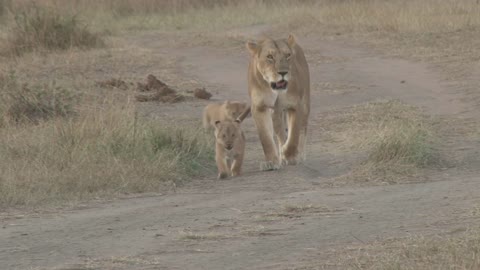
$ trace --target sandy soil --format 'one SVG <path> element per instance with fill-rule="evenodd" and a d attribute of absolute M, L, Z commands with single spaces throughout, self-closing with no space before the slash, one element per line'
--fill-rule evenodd
<path fill-rule="evenodd" d="M 441 117 L 467 119 L 478 114 L 460 88 L 446 84 L 442 76 L 423 64 L 376 55 L 367 49 L 336 41 L 299 37 L 299 42 L 305 49 L 311 70 L 312 84 L 312 106 L 308 158 L 305 164 L 289 167 L 273 172 L 259 172 L 258 163 L 262 157 L 262 151 L 251 118 L 244 122 L 248 146 L 243 177 L 219 181 L 214 180 L 215 174 L 209 179 L 199 179 L 162 195 L 118 200 L 110 203 L 90 204 L 84 208 L 38 215 L 12 216 L 0 220 L 0 269 L 292 269 L 303 266 L 321 265 L 320 255 L 324 250 L 358 242 L 365 243 L 390 237 L 402 237 L 413 233 L 426 234 L 459 231 L 479 222 L 478 218 L 468 214 L 472 206 L 479 203 L 480 176 L 476 176 L 479 161 L 471 156 L 469 170 L 453 168 L 433 173 L 426 182 L 412 184 L 328 187 L 324 183 L 350 170 L 356 157 L 329 155 L 315 135 L 322 131 L 322 113 L 378 99 L 395 98 L 424 109 L 426 113 Z M 179 71 L 185 77 L 200 82 L 215 93 L 215 99 L 248 100 L 246 84 L 247 52 L 207 47 L 174 47 L 150 34 L 142 34 L 130 40 L 133 45 L 154 51 L 160 56 L 174 56 L 178 59 Z M 198 116 L 206 102 L 197 102 L 157 106 L 147 104 L 149 114 L 158 117 L 175 114 L 181 119 L 191 119 Z M 251 31 L 234 33 L 251 36 L 257 34 Z"/>

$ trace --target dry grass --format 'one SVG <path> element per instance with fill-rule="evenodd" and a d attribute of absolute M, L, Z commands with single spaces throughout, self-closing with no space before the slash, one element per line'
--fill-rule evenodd
<path fill-rule="evenodd" d="M 219 240 L 231 238 L 231 236 L 224 234 L 212 233 L 214 232 L 206 233 L 196 233 L 188 231 L 182 231 L 181 233 L 180 231 L 179 239 L 184 240 Z"/>
<path fill-rule="evenodd" d="M 211 138 L 194 129 L 166 126 L 137 118 L 134 105 L 130 102 L 122 103 L 112 102 L 113 98 L 107 97 L 104 103 L 80 109 L 77 117 L 66 119 L 58 119 L 42 122 L 37 125 L 10 125 L 0 129 L 0 170 L 2 174 L 0 178 L 0 206 L 30 206 L 60 202 L 72 202 L 93 198 L 151 191 L 156 192 L 168 181 L 178 182 L 212 167 L 213 151 Z"/>
<path fill-rule="evenodd" d="M 423 115 L 418 109 L 395 100 L 376 102 L 355 106 L 348 110 L 340 112 L 335 111 L 324 116 L 322 125 L 327 131 L 322 132 L 326 141 L 331 143 L 335 153 L 339 152 L 366 153 L 363 163 L 354 169 L 352 173 L 341 177 L 359 182 L 368 181 L 397 182 L 406 177 L 411 176 L 421 168 L 434 167 L 443 163 L 438 150 L 438 141 L 432 120 Z"/>
<path fill-rule="evenodd" d="M 380 0 L 360 1 L 349 0 L 345 1 L 333 1 L 329 0 L 319 1 L 273 1 L 259 0 L 255 1 L 207 0 L 160 1 L 146 0 L 138 1 L 130 0 L 114 1 L 110 0 L 96 1 L 77 1 L 73 2 L 49 0 L 42 0 L 44 4 L 68 10 L 81 10 L 92 16 L 92 11 L 100 15 L 109 15 L 120 21 L 136 20 L 144 26 L 155 25 L 163 30 L 188 29 L 200 29 L 204 26 L 224 25 L 224 27 L 252 25 L 260 22 L 267 23 L 277 23 L 285 21 L 293 26 L 300 23 L 307 24 L 312 24 L 313 28 L 320 26 L 327 26 L 354 32 L 365 31 L 409 32 L 425 33 L 430 32 L 446 32 L 480 26 L 480 6 L 473 0 L 452 1 L 448 0 L 429 0 L 421 1 L 417 0 L 399 1 Z M 216 29 L 208 28 L 210 32 Z"/>
<path fill-rule="evenodd" d="M 380 41 L 395 51 L 416 52 L 415 54 L 432 57 L 435 51 L 443 51 L 444 55 L 457 51 L 465 54 L 474 49 L 477 42 L 458 42 L 458 37 L 475 40 L 475 34 L 480 24 L 480 5 L 474 0 L 453 1 L 449 0 L 412 0 L 402 1 L 380 0 L 358 1 L 353 0 L 339 1 L 326 0 L 320 1 L 297 0 L 293 1 L 250 0 L 241 2 L 228 0 L 183 0 L 179 1 L 129 0 L 75 1 L 41 0 L 38 4 L 65 14 L 76 14 L 80 20 L 89 23 L 89 28 L 99 32 L 122 32 L 126 30 L 152 30 L 177 32 L 193 32 L 218 35 L 219 31 L 235 28 L 263 24 L 272 25 L 274 32 L 283 33 L 287 31 L 310 34 L 315 33 L 324 36 L 342 34 L 367 35 L 366 39 L 374 43 Z M 21 0 L 9 5 L 15 14 L 23 11 L 29 1 Z"/>
<path fill-rule="evenodd" d="M 73 106 L 76 104 L 76 97 L 72 92 L 54 85 L 36 85 L 30 86 L 27 84 L 20 85 L 14 73 L 6 76 L 0 76 L 0 127 L 8 124 L 12 124 L 24 122 L 29 122 L 36 123 L 39 121 L 57 117 L 66 117 L 74 114 Z"/>
<path fill-rule="evenodd" d="M 83 25 L 81 25 L 76 16 L 62 13 L 54 9 L 32 5 L 18 11 L 14 15 L 14 22 L 7 37 L 5 54 L 10 55 L 20 55 L 26 52 L 38 50 L 65 50 L 74 47 L 83 48 L 81 49 L 104 46 L 104 43 L 98 34 L 93 34 Z"/>
<path fill-rule="evenodd" d="M 415 269 L 430 270 L 440 270 L 444 269 L 455 270 L 472 270 L 480 268 L 480 234 L 478 230 L 472 230 L 459 235 L 449 236 L 413 237 L 406 239 L 398 239 L 354 248 L 349 251 L 343 251 L 328 258 L 336 258 L 337 261 L 330 259 L 319 268 L 314 267 L 302 269 L 344 269 L 399 270 Z"/>

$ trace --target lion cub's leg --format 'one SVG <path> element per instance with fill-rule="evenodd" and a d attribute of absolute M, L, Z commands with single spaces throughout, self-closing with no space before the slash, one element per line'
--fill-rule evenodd
<path fill-rule="evenodd" d="M 226 156 L 225 149 L 221 144 L 217 143 L 216 146 L 216 162 L 218 170 L 218 179 L 222 179 L 227 178 L 230 174 L 230 170 L 228 165 Z"/>
<path fill-rule="evenodd" d="M 288 115 L 288 137 L 286 142 L 281 149 L 282 153 L 282 159 L 283 157 L 282 163 L 286 163 L 294 166 L 297 162 L 298 149 L 300 134 L 302 131 L 300 126 L 302 122 L 302 117 L 301 112 L 294 109 L 290 109 L 287 111 Z"/>
<path fill-rule="evenodd" d="M 254 119 L 265 156 L 265 162 L 261 164 L 261 169 L 265 171 L 272 170 L 276 170 L 280 168 L 278 161 L 278 151 L 274 141 L 273 133 L 272 110 L 267 108 L 260 110 L 256 108 L 252 108 L 252 115 Z"/>
<path fill-rule="evenodd" d="M 241 136 L 242 137 L 238 139 L 235 144 L 234 150 L 233 161 L 231 166 L 232 176 L 237 176 L 241 175 L 242 171 L 242 166 L 244 157 L 245 147 L 245 137 L 242 131 Z"/>

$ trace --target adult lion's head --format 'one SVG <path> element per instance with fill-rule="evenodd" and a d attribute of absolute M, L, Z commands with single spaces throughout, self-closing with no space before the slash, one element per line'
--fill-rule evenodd
<path fill-rule="evenodd" d="M 254 63 L 255 67 L 262 76 L 265 81 L 269 84 L 272 90 L 286 90 L 288 86 L 288 82 L 291 77 L 290 71 L 295 52 L 294 48 L 295 44 L 295 39 L 293 35 L 289 35 L 288 39 L 275 40 L 267 39 L 257 42 L 251 41 L 247 42 L 247 47 L 254 59 Z"/>

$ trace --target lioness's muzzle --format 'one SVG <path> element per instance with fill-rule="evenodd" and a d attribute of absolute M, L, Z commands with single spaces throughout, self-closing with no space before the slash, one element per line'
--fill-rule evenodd
<path fill-rule="evenodd" d="M 285 90 L 287 87 L 288 83 L 289 82 L 283 79 L 281 80 L 276 82 L 272 82 L 271 84 L 271 88 L 274 90 Z"/>

